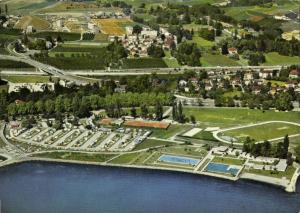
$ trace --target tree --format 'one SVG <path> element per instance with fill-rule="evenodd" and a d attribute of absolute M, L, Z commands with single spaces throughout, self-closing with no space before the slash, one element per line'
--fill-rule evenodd
<path fill-rule="evenodd" d="M 179 64 L 184 65 L 195 66 L 199 66 L 201 65 L 200 60 L 201 54 L 200 50 L 195 43 L 189 43 L 185 42 L 180 44 L 179 43 L 177 50 L 173 51 L 172 50 L 172 55 L 178 60 Z"/>
<path fill-rule="evenodd" d="M 142 30 L 142 27 L 139 25 L 135 25 L 134 24 L 132 33 L 135 34 L 140 34 Z"/>
<path fill-rule="evenodd" d="M 161 58 L 165 56 L 164 50 L 161 48 L 163 47 L 158 45 L 152 44 L 151 45 L 147 50 L 148 55 L 155 58 Z"/>
<path fill-rule="evenodd" d="M 287 134 L 284 138 L 283 143 L 284 158 L 286 158 L 288 153 L 289 145 L 289 138 Z"/>
<path fill-rule="evenodd" d="M 297 162 L 300 163 L 300 145 L 297 145 L 294 150 L 296 159 Z"/>
<path fill-rule="evenodd" d="M 134 118 L 138 117 L 137 116 L 136 108 L 133 106 L 131 109 L 131 116 Z"/>
<path fill-rule="evenodd" d="M 194 124 L 196 124 L 196 120 L 194 115 L 191 115 L 190 117 L 190 121 Z"/>
<path fill-rule="evenodd" d="M 228 44 L 226 41 L 221 47 L 221 51 L 222 55 L 227 55 L 229 53 L 228 50 Z"/>
<path fill-rule="evenodd" d="M 141 107 L 141 117 L 143 118 L 147 118 L 149 111 L 148 113 L 148 109 L 146 105 L 144 103 Z"/>
<path fill-rule="evenodd" d="M 173 120 L 177 121 L 178 119 L 177 104 L 178 103 L 174 102 L 172 108 L 172 114 Z"/>
<path fill-rule="evenodd" d="M 287 154 L 287 165 L 289 165 L 289 166 L 293 164 L 294 158 L 293 160 L 292 154 L 293 153 L 289 152 Z"/>
<path fill-rule="evenodd" d="M 156 120 L 160 120 L 159 121 L 163 119 L 163 108 L 160 102 L 158 100 L 156 103 L 155 110 Z"/>
<path fill-rule="evenodd" d="M 185 115 L 183 114 L 183 110 L 181 100 L 178 105 L 178 122 L 180 123 L 184 123 L 185 119 Z"/>

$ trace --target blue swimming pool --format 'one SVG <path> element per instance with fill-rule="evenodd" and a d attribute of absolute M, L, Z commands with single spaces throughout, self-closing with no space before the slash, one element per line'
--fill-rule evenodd
<path fill-rule="evenodd" d="M 205 169 L 205 171 L 221 173 L 224 173 L 236 175 L 239 171 L 239 169 L 235 168 L 230 168 L 230 166 L 228 165 L 217 163 L 209 163 Z"/>
<path fill-rule="evenodd" d="M 200 162 L 200 160 L 192 158 L 179 156 L 167 155 L 162 155 L 158 160 L 160 161 L 172 163 L 182 164 L 195 166 L 196 165 Z"/>

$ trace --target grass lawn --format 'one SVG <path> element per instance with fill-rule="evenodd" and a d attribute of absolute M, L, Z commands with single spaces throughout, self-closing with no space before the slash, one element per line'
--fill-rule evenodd
<path fill-rule="evenodd" d="M 118 157 L 109 162 L 109 163 L 122 164 L 130 164 L 142 153 L 131 153 L 129 154 L 125 154 L 121 155 Z"/>
<path fill-rule="evenodd" d="M 204 54 L 200 59 L 202 66 L 206 67 L 209 66 L 240 66 L 240 64 L 236 61 L 224 55 L 220 55 Z"/>
<path fill-rule="evenodd" d="M 176 58 L 172 57 L 170 51 L 165 51 L 165 57 L 163 59 L 165 63 L 166 63 L 168 67 L 172 68 L 176 68 L 180 67 L 180 66 Z"/>
<path fill-rule="evenodd" d="M 266 81 L 269 82 L 270 82 L 272 86 L 285 86 L 285 82 L 281 81 L 271 80 Z"/>
<path fill-rule="evenodd" d="M 11 75 L 7 76 L 3 75 L 2 78 L 14 83 L 45 83 L 50 81 L 50 77 L 49 76 L 33 75 L 28 75 L 24 76 L 18 75 Z M 56 78 L 52 77 L 53 80 Z"/>
<path fill-rule="evenodd" d="M 224 93 L 224 97 L 233 97 L 231 98 L 236 97 L 241 97 L 242 93 L 241 91 L 235 90 L 233 91 Z"/>
<path fill-rule="evenodd" d="M 288 134 L 289 135 L 300 134 L 300 127 L 295 125 L 288 124 L 282 123 L 271 123 L 269 124 L 265 124 L 257 126 L 249 127 L 240 129 L 232 130 L 224 132 L 225 135 L 236 138 L 239 142 L 243 142 L 247 136 L 248 136 L 256 141 L 260 141 L 269 140 L 281 137 L 283 137 Z"/>
<path fill-rule="evenodd" d="M 202 131 L 198 133 L 191 138 L 194 138 L 202 140 L 214 141 L 218 141 L 218 140 L 214 138 L 212 132 L 206 131 Z"/>
<path fill-rule="evenodd" d="M 253 109 L 231 108 L 189 108 L 184 107 L 184 114 L 188 117 L 194 115 L 197 121 L 203 122 L 207 126 L 217 126 L 222 128 L 227 127 L 231 127 L 241 125 L 245 125 L 253 123 L 259 123 L 259 122 L 276 120 L 283 121 L 288 121 L 300 123 L 300 113 L 296 112 L 276 112 L 271 110 L 263 112 L 264 111 Z"/>
<path fill-rule="evenodd" d="M 179 134 L 181 132 L 185 132 L 191 126 L 185 125 L 172 125 L 167 129 L 152 129 L 153 133 L 152 132 L 151 137 L 153 137 L 165 139 L 169 138 L 175 135 L 175 134 Z"/>
<path fill-rule="evenodd" d="M 199 36 L 193 36 L 193 39 L 190 41 L 187 42 L 192 43 L 196 43 L 198 47 L 208 48 L 208 49 L 212 47 L 214 44 L 214 42 L 212 41 L 207 40 Z"/>
<path fill-rule="evenodd" d="M 160 58 L 139 58 L 135 59 L 135 58 L 133 59 L 127 59 L 123 60 L 123 66 L 121 66 L 125 69 L 142 68 L 164 68 L 168 67 L 164 60 Z"/>
<path fill-rule="evenodd" d="M 292 56 L 287 56 L 279 55 L 278 53 L 273 52 L 265 54 L 266 60 L 266 62 L 262 65 L 285 65 L 300 64 L 300 57 L 298 56 L 290 57 Z"/>
<path fill-rule="evenodd" d="M 207 153 L 207 152 L 204 148 L 200 148 L 194 147 L 187 145 L 176 145 L 178 146 L 173 146 L 161 148 L 159 150 L 160 152 L 165 153 L 177 155 L 181 155 L 186 156 L 199 158 L 200 157 L 204 157 Z"/>
<path fill-rule="evenodd" d="M 139 150 L 153 147 L 160 146 L 170 145 L 174 145 L 175 143 L 159 140 L 152 139 L 148 139 L 144 141 L 136 146 L 134 150 Z"/>
<path fill-rule="evenodd" d="M 108 160 L 117 155 L 113 154 L 93 154 L 74 152 L 47 152 L 49 153 L 35 154 L 34 153 L 33 157 L 50 158 L 68 160 L 89 161 L 90 162 L 103 162 Z"/>
<path fill-rule="evenodd" d="M 237 159 L 233 158 L 218 157 L 214 157 L 212 161 L 210 162 L 216 163 L 220 163 L 232 165 L 243 165 L 244 163 L 244 161 L 242 160 Z"/>
<path fill-rule="evenodd" d="M 285 172 L 273 171 L 262 170 L 254 169 L 244 170 L 245 172 L 259 175 L 267 176 L 276 178 L 280 178 L 285 177 L 289 179 L 291 179 L 296 169 L 294 167 L 290 166 L 288 166 L 287 170 Z"/>
<path fill-rule="evenodd" d="M 180 66 L 176 58 L 163 58 L 163 60 L 168 67 L 171 68 L 179 68 Z"/>

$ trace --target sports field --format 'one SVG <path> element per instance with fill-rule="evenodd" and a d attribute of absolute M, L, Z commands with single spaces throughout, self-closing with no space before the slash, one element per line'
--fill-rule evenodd
<path fill-rule="evenodd" d="M 246 137 L 249 137 L 257 142 L 259 141 L 270 140 L 283 137 L 286 135 L 291 135 L 300 134 L 300 126 L 292 125 L 294 124 L 278 123 L 267 123 L 269 124 L 264 124 L 256 126 L 249 127 L 238 129 L 228 131 L 224 132 L 224 135 L 232 137 L 236 139 L 240 142 L 244 141 Z"/>
<path fill-rule="evenodd" d="M 184 114 L 188 117 L 194 115 L 197 121 L 198 121 L 204 126 L 217 126 L 221 128 L 232 127 L 242 125 L 246 125 L 258 123 L 266 121 L 272 121 L 276 120 L 281 121 L 288 121 L 293 122 L 300 123 L 300 112 L 277 112 L 269 110 L 264 112 L 260 110 L 249 109 L 237 108 L 194 108 L 188 107 L 190 108 L 184 107 Z"/>

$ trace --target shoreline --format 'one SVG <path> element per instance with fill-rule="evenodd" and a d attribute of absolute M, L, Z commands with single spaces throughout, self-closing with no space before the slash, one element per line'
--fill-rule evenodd
<path fill-rule="evenodd" d="M 7 160 L 1 163 L 0 164 L 0 168 L 3 167 L 30 162 L 38 162 L 59 163 L 79 165 L 101 166 L 105 167 L 118 168 L 141 169 L 148 170 L 152 170 L 172 172 L 177 172 L 189 174 L 196 175 L 206 176 L 215 178 L 220 179 L 232 181 L 238 181 L 239 179 L 244 180 L 248 180 L 265 184 L 271 185 L 279 188 L 284 189 L 285 192 L 290 193 L 295 193 L 297 189 L 297 181 L 300 175 L 300 168 L 297 168 L 292 178 L 289 182 L 289 184 L 280 184 L 278 181 L 282 180 L 275 177 L 276 181 L 269 181 L 262 179 L 260 175 L 255 175 L 248 173 L 241 175 L 237 177 L 232 177 L 226 176 L 219 174 L 215 174 L 204 172 L 182 169 L 172 168 L 166 168 L 150 166 L 140 165 L 133 165 L 115 164 L 99 162 L 91 162 L 75 160 L 64 160 L 60 159 L 42 158 L 31 157 L 29 158 L 17 159 L 11 160 Z"/>

